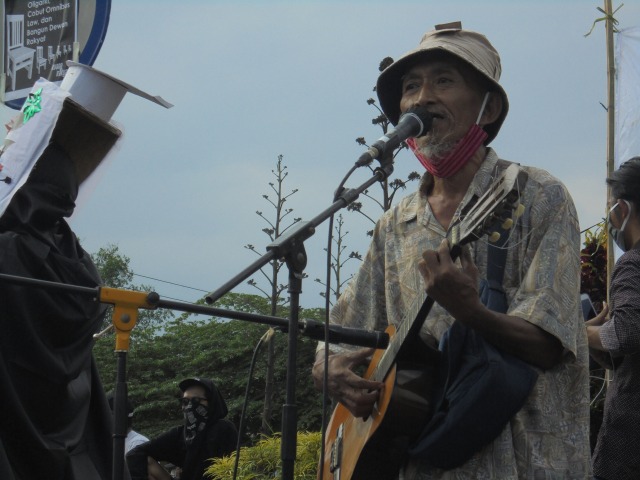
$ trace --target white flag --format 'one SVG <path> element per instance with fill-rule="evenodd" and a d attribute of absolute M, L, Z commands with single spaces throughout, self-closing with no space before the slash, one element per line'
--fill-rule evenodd
<path fill-rule="evenodd" d="M 633 27 L 622 30 L 618 33 L 615 49 L 616 78 L 615 91 L 615 168 L 625 161 L 635 156 L 640 156 L 640 27 Z"/>

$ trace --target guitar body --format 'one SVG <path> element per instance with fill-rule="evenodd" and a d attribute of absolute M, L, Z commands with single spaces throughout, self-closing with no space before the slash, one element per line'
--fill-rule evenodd
<path fill-rule="evenodd" d="M 433 379 L 433 365 L 399 361 L 392 367 L 384 380 L 384 387 L 370 417 L 366 419 L 356 418 L 342 404 L 338 404 L 331 418 L 326 434 L 324 467 L 318 477 L 322 480 L 392 480 L 396 478 L 399 469 L 405 458 L 408 445 L 421 431 L 430 415 L 429 395 Z M 371 378 L 385 350 L 377 350 L 363 378 Z M 396 330 L 391 325 L 386 331 L 391 337 Z"/>

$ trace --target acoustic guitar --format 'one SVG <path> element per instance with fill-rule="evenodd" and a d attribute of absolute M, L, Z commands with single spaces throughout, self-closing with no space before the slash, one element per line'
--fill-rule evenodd
<path fill-rule="evenodd" d="M 327 427 L 324 448 L 324 461 L 320 463 L 317 479 L 322 480 L 394 480 L 406 456 L 408 446 L 415 441 L 431 416 L 430 394 L 439 352 L 436 345 L 428 345 L 421 340 L 418 334 L 434 302 L 432 298 L 423 296 L 416 299 L 396 328 L 392 324 L 386 330 L 390 337 L 389 348 L 376 350 L 363 377 L 385 384 L 370 416 L 366 419 L 354 417 L 341 403 L 337 405 Z M 491 233 L 489 240 L 495 242 L 500 236 L 495 230 L 501 225 L 503 231 L 510 229 L 514 218 L 522 214 L 524 206 L 518 203 L 528 175 L 516 164 L 511 163 L 483 195 L 472 199 L 449 229 L 448 237 L 451 257 L 455 260 L 459 256 L 462 246 Z"/>

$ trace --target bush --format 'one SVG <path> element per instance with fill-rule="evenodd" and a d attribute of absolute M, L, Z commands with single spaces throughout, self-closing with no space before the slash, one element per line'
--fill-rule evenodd
<path fill-rule="evenodd" d="M 581 293 L 588 293 L 596 311 L 602 310 L 602 302 L 606 300 L 607 296 L 606 288 L 607 286 L 607 233 L 604 224 L 597 224 L 595 231 L 589 230 L 585 231 L 585 239 L 583 248 L 580 253 L 581 267 Z"/>
<path fill-rule="evenodd" d="M 281 464 L 280 455 L 281 437 L 277 435 L 272 437 L 264 437 L 254 446 L 241 448 L 238 465 L 237 480 L 256 480 L 280 478 L 281 474 Z M 321 432 L 298 432 L 294 476 L 295 480 L 315 480 L 317 472 L 321 443 Z M 235 453 L 227 457 L 214 459 L 212 465 L 206 470 L 206 474 L 213 480 L 227 480 L 233 478 L 233 474 L 235 462 Z"/>

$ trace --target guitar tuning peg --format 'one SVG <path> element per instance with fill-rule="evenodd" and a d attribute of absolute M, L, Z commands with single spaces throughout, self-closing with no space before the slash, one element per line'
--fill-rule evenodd
<path fill-rule="evenodd" d="M 513 219 L 511 218 L 509 218 L 505 220 L 502 225 L 502 229 L 507 230 L 511 229 L 514 223 Z"/>
<path fill-rule="evenodd" d="M 493 232 L 489 237 L 489 242 L 494 243 L 495 243 L 499 240 L 501 235 L 500 234 L 499 232 Z"/>
<path fill-rule="evenodd" d="M 514 217 L 518 218 L 524 213 L 525 209 L 524 205 L 520 203 L 519 203 L 514 212 Z"/>

